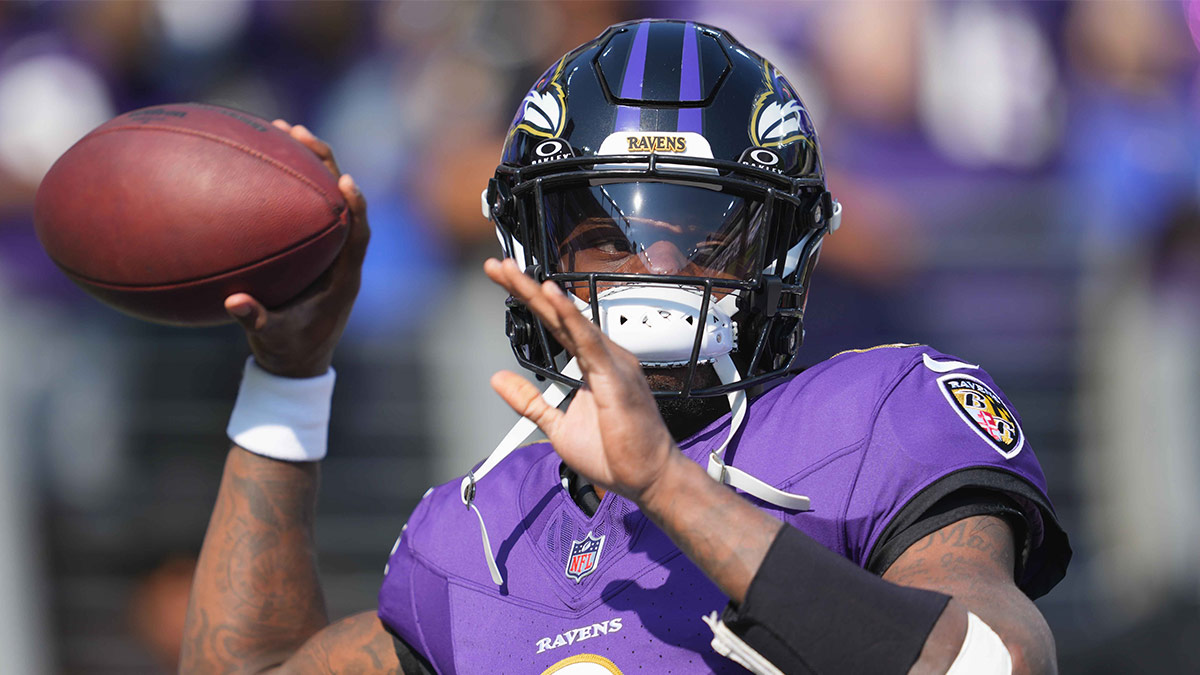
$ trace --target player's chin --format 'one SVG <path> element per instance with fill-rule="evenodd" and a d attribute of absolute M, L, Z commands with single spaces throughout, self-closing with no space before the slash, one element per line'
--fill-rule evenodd
<path fill-rule="evenodd" d="M 667 367 L 643 366 L 643 370 L 651 391 L 659 392 L 672 391 L 682 391 L 689 369 L 685 366 L 671 366 Z M 699 364 L 696 369 L 691 388 L 693 390 L 719 385 L 720 381 L 714 369 L 711 364 Z"/>
<path fill-rule="evenodd" d="M 730 409 L 724 396 L 698 398 L 694 397 L 685 398 L 673 397 L 657 399 L 659 411 L 673 438 L 678 442 L 690 437 Z M 680 391 L 687 377 L 688 368 L 684 367 L 643 367 L 647 380 L 652 391 Z M 697 367 L 692 386 L 692 390 L 717 385 L 720 381 L 712 365 L 702 364 Z"/>

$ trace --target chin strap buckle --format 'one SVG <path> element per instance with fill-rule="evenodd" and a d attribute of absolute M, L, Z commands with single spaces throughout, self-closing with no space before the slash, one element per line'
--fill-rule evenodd
<path fill-rule="evenodd" d="M 473 468 L 468 473 L 464 482 L 462 493 L 462 499 L 465 505 L 468 509 L 471 506 L 476 494 L 476 482 Z"/>
<path fill-rule="evenodd" d="M 708 475 L 714 480 L 718 482 L 728 484 L 729 480 L 729 474 L 728 469 L 724 462 L 720 452 L 724 448 L 720 448 L 710 453 L 707 469 Z"/>
<path fill-rule="evenodd" d="M 739 469 L 726 464 L 723 457 L 726 450 L 743 423 L 748 407 L 747 398 L 744 390 L 738 390 L 728 394 L 731 410 L 730 432 L 720 445 L 710 453 L 706 473 L 714 480 L 740 490 L 768 503 L 793 511 L 810 511 L 810 499 L 805 496 L 782 491 Z M 741 378 L 729 355 L 725 355 L 714 362 L 714 367 L 723 384 L 736 381 Z"/>

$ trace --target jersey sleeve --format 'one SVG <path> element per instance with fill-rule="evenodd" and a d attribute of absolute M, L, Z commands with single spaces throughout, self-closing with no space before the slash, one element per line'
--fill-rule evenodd
<path fill-rule="evenodd" d="M 880 573 L 922 536 L 959 519 L 980 514 L 999 515 L 1013 524 L 1017 539 L 1018 554 L 1017 583 L 1031 598 L 1046 594 L 1064 575 L 1071 553 L 1065 532 L 1061 529 L 1047 494 L 1045 476 L 1024 432 L 1017 411 L 989 375 L 980 368 L 925 348 L 889 391 L 885 392 L 876 410 L 845 519 L 848 550 L 861 567 Z"/>

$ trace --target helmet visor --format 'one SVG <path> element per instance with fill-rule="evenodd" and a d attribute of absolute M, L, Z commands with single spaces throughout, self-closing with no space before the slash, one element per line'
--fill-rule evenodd
<path fill-rule="evenodd" d="M 551 260 L 557 260 L 558 272 L 667 275 L 753 281 L 762 269 L 767 213 L 761 201 L 699 186 L 657 182 L 629 182 L 573 187 L 544 193 L 543 204 Z"/>

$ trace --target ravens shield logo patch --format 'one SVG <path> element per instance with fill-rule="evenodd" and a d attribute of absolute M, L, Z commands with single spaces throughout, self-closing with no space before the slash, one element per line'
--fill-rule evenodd
<path fill-rule="evenodd" d="M 1008 460 L 1014 458 L 1023 448 L 1024 436 L 1015 416 L 995 392 L 987 385 L 978 379 L 969 375 L 953 373 L 939 377 L 937 381 L 946 399 L 964 421 L 984 440 Z"/>

